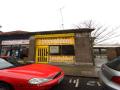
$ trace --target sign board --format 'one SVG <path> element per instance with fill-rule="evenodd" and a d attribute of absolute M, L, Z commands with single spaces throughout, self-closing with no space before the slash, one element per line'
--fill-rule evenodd
<path fill-rule="evenodd" d="M 53 54 L 58 54 L 59 52 L 59 46 L 50 46 L 50 53 Z"/>
<path fill-rule="evenodd" d="M 4 42 L 3 40 L 1 44 L 4 45 L 20 45 L 25 44 L 29 44 L 29 40 L 4 40 Z"/>
<path fill-rule="evenodd" d="M 36 41 L 36 45 L 63 45 L 70 44 L 74 44 L 74 38 L 72 37 L 68 37 L 66 38 L 44 38 L 46 39 L 42 38 L 44 39 L 40 38 L 42 39 L 37 39 Z"/>

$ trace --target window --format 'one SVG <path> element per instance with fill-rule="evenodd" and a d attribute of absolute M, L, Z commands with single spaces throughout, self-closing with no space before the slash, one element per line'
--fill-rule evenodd
<path fill-rule="evenodd" d="M 101 54 L 100 53 L 99 49 L 92 49 L 94 50 L 94 54 L 99 55 L 97 54 Z"/>
<path fill-rule="evenodd" d="M 57 45 L 53 46 L 50 46 L 49 50 L 49 54 L 52 55 L 75 55 L 74 48 L 74 46 L 72 45 L 61 45 L 55 46 Z"/>
<path fill-rule="evenodd" d="M 101 54 L 106 54 L 107 52 L 107 50 L 105 49 L 101 49 Z"/>
<path fill-rule="evenodd" d="M 50 46 L 50 54 L 53 55 L 59 55 L 60 53 L 60 46 Z"/>
<path fill-rule="evenodd" d="M 11 46 L 2 46 L 1 51 L 1 56 L 10 56 L 11 48 Z"/>
<path fill-rule="evenodd" d="M 61 48 L 61 54 L 64 55 L 74 55 L 74 46 L 72 45 L 62 45 Z"/>
<path fill-rule="evenodd" d="M 21 59 L 25 57 L 28 57 L 28 52 L 29 46 L 27 45 L 7 45 L 9 46 L 5 45 L 7 46 L 2 46 L 0 54 L 2 55 L 0 56 L 13 56 L 18 58 L 22 58 Z"/>
<path fill-rule="evenodd" d="M 27 45 L 21 45 L 20 51 L 20 55 L 23 57 L 28 57 L 28 51 L 29 53 L 28 49 L 29 51 L 29 46 Z"/>

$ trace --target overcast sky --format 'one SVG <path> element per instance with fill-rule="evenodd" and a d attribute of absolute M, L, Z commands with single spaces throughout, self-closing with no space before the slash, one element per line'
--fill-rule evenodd
<path fill-rule="evenodd" d="M 22 30 L 27 31 L 34 31 L 53 30 L 62 29 L 61 24 L 62 24 L 62 20 L 60 10 L 61 7 L 63 18 L 64 28 L 67 29 L 74 28 L 74 26 L 85 20 L 89 20 L 91 19 L 103 25 L 105 25 L 115 27 L 120 25 L 120 15 L 119 11 L 120 7 L 120 0 L 0 0 L 0 24 L 2 27 L 0 30 L 5 32 L 8 31 Z"/>

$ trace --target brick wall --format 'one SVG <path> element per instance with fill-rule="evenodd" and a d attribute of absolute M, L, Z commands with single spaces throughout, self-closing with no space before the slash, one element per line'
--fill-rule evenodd
<path fill-rule="evenodd" d="M 30 44 L 29 49 L 28 62 L 31 61 L 35 62 L 35 38 L 34 37 L 30 37 Z"/>
<path fill-rule="evenodd" d="M 111 60 L 119 56 L 120 56 L 120 48 L 116 48 L 118 47 L 114 48 L 108 48 L 107 53 L 108 54 L 107 57 L 108 55 L 108 60 Z"/>
<path fill-rule="evenodd" d="M 75 56 L 76 64 L 93 64 L 92 57 L 92 47 L 89 35 L 89 33 L 76 33 L 75 38 Z"/>

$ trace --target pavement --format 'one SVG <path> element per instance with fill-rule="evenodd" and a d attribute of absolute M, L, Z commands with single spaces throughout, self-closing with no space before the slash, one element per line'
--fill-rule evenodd
<path fill-rule="evenodd" d="M 80 77 L 76 76 L 78 77 L 74 76 L 65 76 L 64 80 L 58 85 L 53 87 L 51 90 L 103 90 L 103 87 L 100 82 L 98 78 L 94 78 L 88 77 L 90 78 L 86 77 Z"/>
<path fill-rule="evenodd" d="M 98 77 L 97 73 L 99 69 L 99 68 L 94 67 L 96 66 L 88 65 L 57 65 L 62 68 L 65 73 L 65 75 L 78 76 L 91 77 Z"/>
<path fill-rule="evenodd" d="M 96 58 L 95 61 L 95 66 L 91 65 L 84 64 L 82 65 L 56 65 L 62 68 L 65 73 L 65 75 L 78 76 L 91 77 L 98 77 L 98 74 L 97 74 L 100 69 L 102 64 L 106 63 L 108 61 L 107 58 L 103 58 L 105 57 L 101 58 Z"/>

